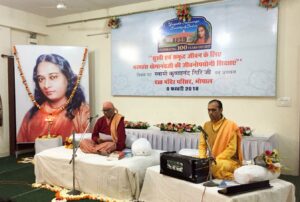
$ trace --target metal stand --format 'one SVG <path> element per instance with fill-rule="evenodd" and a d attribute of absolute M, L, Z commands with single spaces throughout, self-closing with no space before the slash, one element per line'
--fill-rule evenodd
<path fill-rule="evenodd" d="M 208 136 L 205 130 L 200 126 L 200 129 L 204 136 L 205 141 L 208 149 L 208 153 L 209 169 L 209 181 L 208 181 L 204 183 L 203 182 L 203 186 L 210 187 L 218 186 L 218 184 L 214 182 L 213 183 L 212 176 L 212 163 L 215 163 L 216 165 L 216 162 L 212 154 L 210 145 L 209 144 L 208 140 Z"/>
<path fill-rule="evenodd" d="M 67 193 L 70 195 L 80 195 L 81 193 L 81 192 L 75 189 L 75 159 L 77 151 L 80 145 L 80 143 L 84 134 L 86 134 L 87 131 L 91 123 L 92 119 L 98 117 L 98 115 L 97 115 L 93 117 L 91 117 L 90 116 L 89 121 L 87 126 L 84 132 L 81 136 L 80 141 L 79 139 L 78 145 L 76 145 L 75 136 L 75 132 L 73 131 L 72 139 L 73 149 L 72 159 L 70 160 L 69 164 L 73 163 L 72 167 L 73 175 L 73 187 L 71 191 Z"/>
<path fill-rule="evenodd" d="M 67 193 L 70 195 L 80 195 L 81 192 L 75 189 L 75 160 L 77 148 L 75 151 L 75 146 L 76 148 L 75 143 L 76 143 L 75 140 L 75 133 L 73 130 L 73 138 L 72 142 L 73 146 L 73 153 L 71 161 L 69 163 L 70 165 L 73 161 L 73 167 L 72 165 L 73 169 L 72 167 L 73 171 L 73 187 L 71 191 Z"/>

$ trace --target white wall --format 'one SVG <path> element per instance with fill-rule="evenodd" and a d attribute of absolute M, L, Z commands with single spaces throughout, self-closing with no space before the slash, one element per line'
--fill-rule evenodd
<path fill-rule="evenodd" d="M 280 2 L 279 11 L 278 54 L 277 73 L 277 96 L 276 98 L 248 97 L 220 97 L 224 104 L 224 113 L 226 117 L 235 121 L 240 125 L 250 126 L 255 129 L 254 133 L 264 135 L 270 134 L 276 132 L 278 136 L 279 147 L 282 163 L 290 169 L 283 172 L 294 175 L 298 174 L 299 166 L 299 127 L 300 123 L 299 112 L 299 92 L 300 62 L 299 58 L 300 54 L 300 28 L 298 24 L 300 5 L 300 1 L 296 0 L 285 0 Z M 93 113 L 101 113 L 101 103 L 106 100 L 113 101 L 121 113 L 125 115 L 126 119 L 136 121 L 136 120 L 147 121 L 152 124 L 163 122 L 187 122 L 199 124 L 203 124 L 208 119 L 207 112 L 207 102 L 213 97 L 129 97 L 125 96 L 119 97 L 111 97 L 111 54 L 110 36 L 105 34 L 92 36 L 86 36 L 90 34 L 101 33 L 106 31 L 106 24 L 107 20 L 96 20 L 87 22 L 51 27 L 47 29 L 48 36 L 43 37 L 42 43 L 53 45 L 74 45 L 87 46 L 89 50 L 90 74 L 91 89 L 90 93 L 91 97 L 90 101 Z M 108 14 L 114 15 L 159 8 L 178 4 L 178 0 L 156 0 L 151 3 L 142 3 L 105 10 L 91 12 L 84 14 L 48 19 L 48 24 L 53 24 L 81 19 L 87 19 L 91 17 L 102 17 Z M 291 97 L 291 107 L 277 107 L 277 99 L 285 96 Z M 21 38 L 16 31 L 12 36 L 12 41 L 19 41 L 14 38 Z M 196 2 L 200 2 L 200 0 L 192 1 L 180 1 L 181 3 Z"/>
<path fill-rule="evenodd" d="M 9 115 L 8 92 L 8 72 L 7 65 L 7 59 L 5 58 L 0 58 L 0 78 L 1 76 L 0 83 L 0 95 L 2 99 L 3 111 L 3 125 L 0 129 L 0 157 L 9 155 Z M 0 27 L 0 39 L 7 39 L 0 42 L 0 52 L 1 54 L 10 55 L 10 29 L 5 27 Z"/>

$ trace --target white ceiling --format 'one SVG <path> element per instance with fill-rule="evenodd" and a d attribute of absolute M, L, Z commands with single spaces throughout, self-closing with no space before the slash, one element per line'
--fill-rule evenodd
<path fill-rule="evenodd" d="M 141 2 L 152 1 L 150 0 L 0 0 L 0 5 L 20 10 L 42 16 L 50 18 L 66 15 L 77 13 L 109 8 L 119 6 L 136 3 Z M 56 7 L 57 4 L 62 1 L 67 7 L 67 9 L 59 10 Z"/>

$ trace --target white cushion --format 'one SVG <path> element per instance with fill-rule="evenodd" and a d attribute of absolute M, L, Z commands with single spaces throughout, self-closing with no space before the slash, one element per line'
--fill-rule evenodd
<path fill-rule="evenodd" d="M 235 181 L 241 184 L 246 184 L 248 183 L 262 181 L 267 180 L 271 180 L 279 177 L 280 173 L 274 173 L 270 172 L 267 168 L 261 166 L 255 165 L 246 165 L 238 168 L 234 171 L 234 177 Z"/>
<path fill-rule="evenodd" d="M 151 155 L 152 151 L 152 148 L 150 143 L 147 139 L 143 138 L 138 138 L 140 139 L 135 140 L 132 145 L 131 148 L 133 155 L 138 156 L 147 156 Z"/>

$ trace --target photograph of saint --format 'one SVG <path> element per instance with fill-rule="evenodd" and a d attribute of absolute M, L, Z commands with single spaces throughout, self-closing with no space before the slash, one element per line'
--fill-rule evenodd
<path fill-rule="evenodd" d="M 79 133 L 83 133 L 88 125 L 88 121 L 90 116 L 90 112 L 89 105 L 82 87 L 80 83 L 77 85 L 77 80 L 80 75 L 75 74 L 68 60 L 67 60 L 61 55 L 53 53 L 46 53 L 38 56 L 34 65 L 31 78 L 25 78 L 29 81 L 32 77 L 33 81 L 33 90 L 32 90 L 34 98 L 33 103 L 30 108 L 25 114 L 19 127 L 17 133 L 17 143 L 24 142 L 34 142 L 36 138 L 46 135 L 58 135 L 62 136 L 63 140 L 74 132 Z M 25 90 L 24 86 L 21 90 Z"/>

